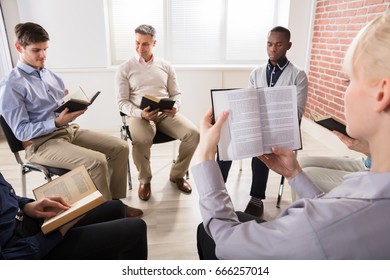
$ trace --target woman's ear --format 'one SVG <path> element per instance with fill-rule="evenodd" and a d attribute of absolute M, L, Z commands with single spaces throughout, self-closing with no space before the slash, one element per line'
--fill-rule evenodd
<path fill-rule="evenodd" d="M 376 107 L 375 105 L 375 110 L 376 112 L 380 112 L 388 110 L 390 110 L 390 78 L 385 78 L 387 79 L 382 79 L 379 84 L 378 91 L 376 94 L 375 99 Z"/>

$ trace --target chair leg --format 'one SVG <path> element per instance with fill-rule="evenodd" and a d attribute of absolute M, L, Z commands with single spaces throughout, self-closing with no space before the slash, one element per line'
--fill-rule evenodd
<path fill-rule="evenodd" d="M 283 193 L 284 187 L 284 176 L 282 176 L 281 179 L 279 187 L 278 196 L 276 206 L 278 208 L 280 208 L 280 204 Z"/>
<path fill-rule="evenodd" d="M 130 164 L 130 160 L 128 159 L 127 165 L 127 169 L 128 177 L 127 175 L 128 179 L 127 177 L 128 181 L 128 189 L 131 190 L 132 190 L 132 181 L 131 177 Z"/>
<path fill-rule="evenodd" d="M 21 170 L 21 175 L 22 191 L 22 196 L 25 197 L 26 197 L 26 181 L 25 172 L 23 168 Z"/>
<path fill-rule="evenodd" d="M 285 179 L 283 175 L 281 178 L 279 189 L 278 192 L 278 196 L 276 206 L 278 208 L 280 208 L 280 204 L 284 189 L 284 181 Z M 298 151 L 296 151 L 298 150 L 294 151 L 295 155 L 296 158 L 297 156 Z"/>
<path fill-rule="evenodd" d="M 176 145 L 176 141 L 173 141 L 173 145 L 171 146 L 173 146 L 172 151 L 172 162 L 175 163 L 177 150 Z"/>
<path fill-rule="evenodd" d="M 126 123 L 126 117 L 124 116 L 122 116 L 122 120 L 123 124 L 120 129 L 120 133 L 121 139 L 125 140 L 127 142 L 130 137 L 130 132 L 127 124 Z M 127 171 L 128 189 L 131 190 L 132 190 L 132 183 L 130 165 L 130 161 L 128 158 L 127 163 Z"/>

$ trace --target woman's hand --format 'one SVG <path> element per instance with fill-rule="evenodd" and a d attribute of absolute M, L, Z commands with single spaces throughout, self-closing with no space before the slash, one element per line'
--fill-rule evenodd
<path fill-rule="evenodd" d="M 227 120 L 229 113 L 224 111 L 219 117 L 215 124 L 212 123 L 214 118 L 211 107 L 206 114 L 202 118 L 200 124 L 200 132 L 199 155 L 199 159 L 202 161 L 211 160 L 215 160 L 215 156 L 217 151 L 217 145 L 219 141 L 220 137 L 221 130 L 223 123 Z"/>
<path fill-rule="evenodd" d="M 268 154 L 257 157 L 268 166 L 267 167 L 271 169 L 277 173 L 283 176 L 288 180 L 289 180 L 298 174 L 303 171 L 300 167 L 295 154 L 292 150 L 290 150 L 283 148 L 272 148 L 273 154 Z"/>

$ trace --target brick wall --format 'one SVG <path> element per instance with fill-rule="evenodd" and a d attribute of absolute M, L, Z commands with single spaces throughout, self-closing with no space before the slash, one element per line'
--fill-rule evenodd
<path fill-rule="evenodd" d="M 305 114 L 307 117 L 313 111 L 321 115 L 330 115 L 344 121 L 344 93 L 346 89 L 345 76 L 342 71 L 342 64 L 345 53 L 350 43 L 360 29 L 369 21 L 374 17 L 386 10 L 389 5 L 390 0 L 317 0 L 315 13 L 310 64 L 308 75 L 309 82 L 308 99 Z"/>

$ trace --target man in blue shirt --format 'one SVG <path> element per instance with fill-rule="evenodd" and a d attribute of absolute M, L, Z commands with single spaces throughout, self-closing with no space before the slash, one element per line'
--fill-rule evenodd
<path fill-rule="evenodd" d="M 51 71 L 45 68 L 46 55 L 49 44 L 49 36 L 45 29 L 37 24 L 29 22 L 16 25 L 15 30 L 16 41 L 15 46 L 19 54 L 19 60 L 16 66 L 0 84 L 0 113 L 12 130 L 16 137 L 22 142 L 26 152 L 26 157 L 29 161 L 41 164 L 70 170 L 82 165 L 86 167 L 98 189 L 107 200 L 126 198 L 127 163 L 129 150 L 127 142 L 118 138 L 82 129 L 77 124 L 72 123 L 76 118 L 85 113 L 86 110 L 70 112 L 67 107 L 60 113 L 53 112 L 62 101 L 67 91 L 61 78 Z M 126 214 L 130 217 L 137 217 L 142 215 L 142 210 L 125 205 Z"/>

